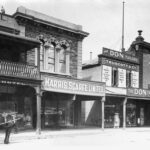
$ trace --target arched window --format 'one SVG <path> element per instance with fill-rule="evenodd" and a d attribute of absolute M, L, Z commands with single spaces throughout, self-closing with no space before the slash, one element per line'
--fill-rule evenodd
<path fill-rule="evenodd" d="M 41 71 L 47 72 L 50 73 L 67 74 L 68 76 L 70 73 L 70 49 L 69 45 L 68 48 L 65 44 L 61 44 L 58 42 L 59 43 L 53 42 L 49 42 L 51 43 L 47 43 L 41 47 L 40 53 L 40 57 Z"/>
<path fill-rule="evenodd" d="M 45 59 L 45 64 L 44 62 L 45 65 L 44 69 L 48 71 L 49 72 L 54 72 L 55 70 L 55 54 L 54 47 L 51 43 L 51 45 L 45 47 L 45 56 L 44 61 Z"/>
<path fill-rule="evenodd" d="M 59 54 L 59 73 L 66 73 L 66 51 L 65 47 L 62 46 L 60 51 Z"/>

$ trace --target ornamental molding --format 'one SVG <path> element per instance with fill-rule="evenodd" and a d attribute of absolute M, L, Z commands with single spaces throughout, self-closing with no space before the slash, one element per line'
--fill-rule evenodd
<path fill-rule="evenodd" d="M 39 35 L 38 39 L 40 40 L 45 47 L 50 47 L 52 45 L 57 49 L 61 49 L 61 47 L 66 48 L 64 49 L 69 49 L 72 42 L 71 40 L 59 39 L 59 40 L 55 37 L 46 38 L 42 35 Z"/>

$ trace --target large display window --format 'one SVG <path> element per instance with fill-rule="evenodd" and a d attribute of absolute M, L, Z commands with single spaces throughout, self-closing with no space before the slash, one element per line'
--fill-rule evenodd
<path fill-rule="evenodd" d="M 116 122 L 116 116 L 118 121 L 117 123 L 117 128 L 118 127 L 122 126 L 122 105 L 121 100 L 109 99 L 110 100 L 106 100 L 105 105 L 105 128 L 111 128 L 116 126 L 115 124 Z"/>
<path fill-rule="evenodd" d="M 12 90 L 7 93 L 0 93 L 0 112 L 1 114 L 5 113 L 10 114 L 15 114 L 17 119 L 16 125 L 18 130 L 33 128 L 33 114 L 32 99 L 31 97 L 27 97 L 19 94 L 14 93 L 13 91 L 16 91 L 16 89 L 15 87 L 11 87 Z M 8 89 L 10 89 L 9 86 Z"/>
<path fill-rule="evenodd" d="M 43 112 L 42 119 L 44 119 L 44 127 L 64 127 L 73 125 L 73 112 L 72 101 L 70 100 L 51 100 L 53 101 L 49 100 L 45 100 L 45 105 L 42 111 Z"/>

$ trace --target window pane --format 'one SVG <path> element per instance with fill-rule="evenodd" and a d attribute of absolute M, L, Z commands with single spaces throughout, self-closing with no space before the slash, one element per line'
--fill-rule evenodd
<path fill-rule="evenodd" d="M 59 72 L 62 73 L 66 73 L 66 66 L 64 62 L 60 62 L 59 65 Z"/>
<path fill-rule="evenodd" d="M 126 77 L 126 81 L 127 87 L 131 87 L 131 71 L 127 71 Z"/>
<path fill-rule="evenodd" d="M 60 51 L 59 56 L 59 72 L 62 73 L 66 73 L 66 64 L 65 60 L 66 58 L 65 53 L 65 49 L 62 48 Z"/>
<path fill-rule="evenodd" d="M 118 86 L 118 70 L 115 68 L 113 68 L 112 73 L 112 86 Z"/>
<path fill-rule="evenodd" d="M 54 72 L 54 64 L 48 64 L 48 69 L 50 72 Z"/>
<path fill-rule="evenodd" d="M 54 72 L 54 68 L 55 58 L 54 59 L 55 56 L 54 51 L 54 47 L 52 46 L 46 49 L 45 50 L 45 56 L 46 54 L 45 59 L 45 64 L 46 62 L 45 66 L 45 69 L 51 72 Z"/>

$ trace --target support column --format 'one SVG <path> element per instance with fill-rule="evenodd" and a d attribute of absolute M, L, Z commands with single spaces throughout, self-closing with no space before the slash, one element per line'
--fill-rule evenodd
<path fill-rule="evenodd" d="M 41 90 L 39 85 L 37 88 L 36 86 L 36 93 L 37 107 L 37 117 L 36 128 L 36 132 L 37 134 L 41 134 Z"/>
<path fill-rule="evenodd" d="M 70 49 L 68 47 L 66 50 L 66 74 L 68 74 L 69 76 L 70 72 Z"/>
<path fill-rule="evenodd" d="M 102 122 L 101 127 L 102 125 L 102 130 L 104 130 L 104 117 L 105 119 L 104 114 L 104 106 L 105 100 L 105 96 L 103 96 L 101 100 L 101 104 L 102 114 Z"/>
<path fill-rule="evenodd" d="M 77 44 L 77 57 L 78 55 L 77 64 L 77 78 L 80 79 L 82 78 L 82 40 L 79 40 Z"/>
<path fill-rule="evenodd" d="M 127 128 L 126 127 L 126 109 L 127 97 L 125 97 L 123 101 L 123 129 Z"/>

